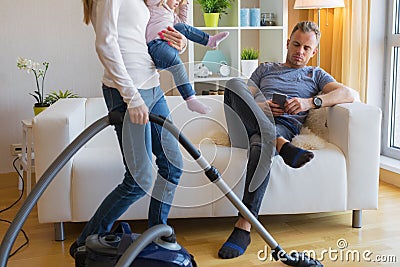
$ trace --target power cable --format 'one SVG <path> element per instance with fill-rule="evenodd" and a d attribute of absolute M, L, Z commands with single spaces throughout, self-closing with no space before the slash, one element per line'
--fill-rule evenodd
<path fill-rule="evenodd" d="M 22 183 L 22 189 L 20 194 L 17 200 L 13 203 L 7 207 L 1 210 L 0 209 L 0 214 L 1 214 L 6 211 L 9 210 L 17 204 L 21 199 L 23 195 L 24 191 L 24 181 L 22 176 L 15 164 L 19 157 L 16 157 L 13 162 L 13 166 L 16 171 L 18 174 L 18 176 Z M 22 228 L 21 231 L 23 233 L 25 240 L 26 241 L 13 252 L 8 256 L 11 258 L 13 256 L 25 246 L 27 246 L 29 242 L 29 239 L 26 233 Z M 13 222 L 3 219 L 0 218 L 0 222 L 5 222 L 10 224 Z"/>

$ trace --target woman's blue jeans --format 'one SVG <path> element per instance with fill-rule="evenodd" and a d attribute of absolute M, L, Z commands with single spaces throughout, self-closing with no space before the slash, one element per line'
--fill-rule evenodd
<path fill-rule="evenodd" d="M 196 94 L 190 83 L 186 71 L 185 67 L 179 55 L 178 50 L 172 47 L 165 41 L 161 39 L 156 39 L 151 41 L 147 44 L 149 53 L 153 60 L 157 69 L 164 69 L 169 71 L 174 77 L 174 81 L 181 96 L 185 99 Z M 189 25 L 182 23 L 178 23 L 174 25 L 175 29 L 181 33 L 188 39 L 192 41 L 203 45 L 207 45 L 209 37 L 209 34 L 195 28 Z"/>
<path fill-rule="evenodd" d="M 118 90 L 103 85 L 103 92 L 108 110 L 117 110 L 125 114 L 123 125 L 115 125 L 115 129 L 123 156 L 125 170 L 124 179 L 103 201 L 94 215 L 86 225 L 77 240 L 77 245 L 84 245 L 87 236 L 97 233 L 109 232 L 114 222 L 136 201 L 146 194 L 152 195 L 149 207 L 148 220 L 149 227 L 159 224 L 166 224 L 174 194 L 182 172 L 182 159 L 177 140 L 167 130 L 156 124 L 150 122 L 145 125 L 134 124 L 130 122 L 129 114 L 126 113 L 127 107 Z M 138 90 L 151 113 L 169 118 L 169 110 L 162 90 L 158 87 L 145 90 Z M 151 157 L 152 152 L 155 156 L 158 171 L 152 192 L 150 192 L 153 182 L 153 177 Z M 104 160 L 108 160 L 106 154 Z"/>

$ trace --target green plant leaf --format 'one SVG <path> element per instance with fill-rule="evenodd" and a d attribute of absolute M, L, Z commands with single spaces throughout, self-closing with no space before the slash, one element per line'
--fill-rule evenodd
<path fill-rule="evenodd" d="M 241 59 L 244 60 L 253 60 L 258 59 L 259 55 L 259 50 L 252 48 L 244 48 L 241 53 Z"/>
<path fill-rule="evenodd" d="M 68 98 L 79 98 L 80 96 L 76 94 L 69 90 L 64 91 L 60 90 L 58 92 L 54 91 L 51 91 L 45 98 L 44 103 L 51 105 L 58 101 L 59 99 Z"/>
<path fill-rule="evenodd" d="M 230 9 L 234 0 L 196 0 L 198 4 L 200 4 L 201 7 L 204 13 L 214 13 L 227 14 L 227 9 Z"/>

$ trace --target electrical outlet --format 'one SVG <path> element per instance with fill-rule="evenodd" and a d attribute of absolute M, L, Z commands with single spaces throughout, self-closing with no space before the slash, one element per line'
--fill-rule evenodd
<path fill-rule="evenodd" d="M 18 156 L 18 154 L 21 154 L 22 150 L 22 144 L 11 144 L 10 148 L 10 152 L 12 156 Z"/>

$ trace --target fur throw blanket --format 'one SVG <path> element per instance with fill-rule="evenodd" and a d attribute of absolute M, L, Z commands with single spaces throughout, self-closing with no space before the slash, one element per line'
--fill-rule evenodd
<path fill-rule="evenodd" d="M 305 123 L 302 128 L 300 134 L 294 137 L 291 143 L 294 145 L 307 150 L 314 150 L 321 149 L 325 147 L 327 143 L 328 137 L 327 116 L 328 108 L 322 108 L 320 109 L 314 109 L 310 110 Z"/>

